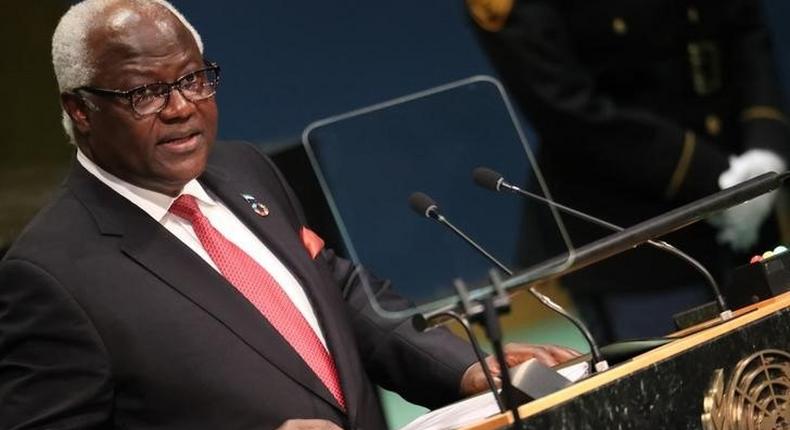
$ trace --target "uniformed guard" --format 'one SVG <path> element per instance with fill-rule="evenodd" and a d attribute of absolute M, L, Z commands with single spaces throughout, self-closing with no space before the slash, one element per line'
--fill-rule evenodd
<path fill-rule="evenodd" d="M 484 46 L 513 98 L 518 102 L 540 135 L 540 166 L 555 200 L 625 227 L 634 224 L 767 171 L 786 171 L 790 157 L 789 122 L 780 108 L 780 95 L 768 33 L 762 24 L 758 0 L 524 0 L 467 0 L 467 5 Z M 663 334 L 672 329 L 671 314 L 710 299 L 701 275 L 675 257 L 644 246 L 564 278 L 585 318 L 598 324 L 597 334 L 607 340 Z M 776 221 L 763 222 L 774 216 L 776 194 L 771 194 L 665 237 L 668 241 L 698 259 L 722 281 L 728 269 L 748 262 L 748 255 L 777 245 Z M 610 233 L 580 220 L 563 217 L 576 246 Z"/>

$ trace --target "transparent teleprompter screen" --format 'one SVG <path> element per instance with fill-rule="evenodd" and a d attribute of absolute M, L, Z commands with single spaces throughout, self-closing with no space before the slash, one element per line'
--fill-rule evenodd
<path fill-rule="evenodd" d="M 547 266 L 544 271 L 561 271 L 571 263 L 574 255 L 558 213 L 548 205 L 513 194 L 485 189 L 472 182 L 474 168 L 486 167 L 501 173 L 509 182 L 546 198 L 551 198 L 525 134 L 499 82 L 488 76 L 476 76 L 314 122 L 303 132 L 303 143 L 339 229 L 349 258 L 365 273 L 372 273 L 376 277 L 360 276 L 354 279 L 366 292 L 375 309 L 386 316 L 399 318 L 442 308 L 458 300 L 454 281 L 461 278 L 474 297 L 490 290 L 489 272 L 494 265 L 445 226 L 417 213 L 410 207 L 409 197 L 421 191 L 434 201 L 440 213 L 515 273 L 554 256 L 556 264 Z M 561 245 L 566 251 L 562 259 L 546 252 L 548 242 Z M 408 306 L 381 293 L 385 287 L 410 301 Z"/>

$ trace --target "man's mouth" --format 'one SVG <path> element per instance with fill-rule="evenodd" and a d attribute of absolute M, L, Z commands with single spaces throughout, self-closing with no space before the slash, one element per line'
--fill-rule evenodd
<path fill-rule="evenodd" d="M 181 153 L 189 152 L 195 149 L 199 144 L 200 132 L 188 132 L 186 133 L 182 133 L 169 135 L 159 141 L 158 145 L 169 151 Z"/>

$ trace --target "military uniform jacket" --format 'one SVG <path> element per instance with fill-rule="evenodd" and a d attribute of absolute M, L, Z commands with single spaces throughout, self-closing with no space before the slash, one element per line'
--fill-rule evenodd
<path fill-rule="evenodd" d="M 468 0 L 483 43 L 506 86 L 540 134 L 540 165 L 555 200 L 626 227 L 718 190 L 718 176 L 728 168 L 728 158 L 752 148 L 765 148 L 787 159 L 789 152 L 787 121 L 779 108 L 780 93 L 774 69 L 769 37 L 761 21 L 756 0 L 527 0 L 523 1 L 495 0 L 488 2 Z M 681 262 L 654 250 L 637 250 L 580 272 L 576 283 L 620 285 L 626 288 L 670 285 L 701 279 Z M 727 249 L 716 246 L 713 228 L 702 222 L 666 238 L 714 270 L 735 263 Z M 568 217 L 564 218 L 576 245 L 587 243 L 609 232 Z"/>

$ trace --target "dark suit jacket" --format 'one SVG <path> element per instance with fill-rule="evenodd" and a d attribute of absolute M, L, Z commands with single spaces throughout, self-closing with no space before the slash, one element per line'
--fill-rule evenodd
<path fill-rule="evenodd" d="M 407 399 L 431 407 L 457 399 L 461 373 L 474 360 L 470 347 L 446 332 L 415 333 L 408 321 L 381 318 L 372 311 L 351 264 L 326 250 L 313 261 L 298 238 L 303 217 L 292 193 L 270 161 L 246 144 L 217 144 L 201 183 L 226 204 L 281 259 L 303 285 L 316 312 L 340 375 L 349 410 L 345 414 L 316 376 L 249 302 L 198 256 L 137 207 L 105 186 L 76 163 L 61 193 L 31 223 L 0 264 L 0 429 L 79 429 L 92 428 L 165 429 L 273 429 L 289 418 L 323 418 L 356 430 L 385 428 L 372 381 L 401 392 Z M 389 307 L 408 305 L 372 278 L 374 288 Z M 240 193 L 250 194 L 269 207 L 271 214 L 262 218 L 253 212 Z"/>

